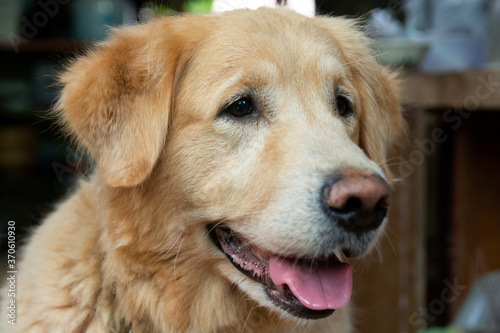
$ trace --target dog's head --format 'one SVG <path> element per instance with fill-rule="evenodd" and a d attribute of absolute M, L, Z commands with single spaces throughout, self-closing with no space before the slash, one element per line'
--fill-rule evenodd
<path fill-rule="evenodd" d="M 351 294 L 351 268 L 341 258 L 361 256 L 368 250 L 384 227 L 390 198 L 389 176 L 385 161 L 387 152 L 401 130 L 402 124 L 394 81 L 386 69 L 376 63 L 368 41 L 352 21 L 341 18 L 308 18 L 284 9 L 260 9 L 255 11 L 243 10 L 208 16 L 189 16 L 160 19 L 145 25 L 118 30 L 95 51 L 71 65 L 60 81 L 64 85 L 58 107 L 61 117 L 70 132 L 90 151 L 97 163 L 96 175 L 113 193 L 136 193 L 132 202 L 121 202 L 123 220 L 130 219 L 137 236 L 149 240 L 141 249 L 144 253 L 165 253 L 179 241 L 179 235 L 191 235 L 177 255 L 187 247 L 196 247 L 197 262 L 207 262 L 205 271 L 221 274 L 261 305 L 303 318 L 321 318 L 346 304 Z M 187 256 L 177 264 L 177 269 L 190 260 Z M 133 246 L 130 238 L 116 242 Z"/>

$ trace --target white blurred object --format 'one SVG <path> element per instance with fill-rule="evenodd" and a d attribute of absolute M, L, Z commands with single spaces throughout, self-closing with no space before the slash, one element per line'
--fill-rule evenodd
<path fill-rule="evenodd" d="M 394 16 L 392 12 L 386 9 L 376 8 L 369 13 L 367 26 L 369 27 L 368 33 L 374 38 L 400 38 L 404 36 L 404 29 L 402 23 Z"/>
<path fill-rule="evenodd" d="M 420 36 L 426 32 L 432 24 L 431 20 L 432 14 L 432 8 L 430 2 L 426 0 L 402 0 L 402 7 L 404 8 L 405 18 L 405 27 L 407 36 Z"/>
<path fill-rule="evenodd" d="M 212 12 L 220 12 L 244 8 L 252 9 L 256 9 L 260 7 L 273 7 L 273 8 L 281 6 L 289 8 L 298 12 L 304 15 L 311 17 L 315 15 L 315 0 L 289 0 L 283 5 L 279 5 L 277 0 L 272 0 L 214 0 L 212 7 Z"/>
<path fill-rule="evenodd" d="M 475 68 L 480 68 L 484 65 L 485 59 L 485 44 L 486 27 L 488 15 L 487 9 L 489 0 L 448 0 L 432 1 L 428 0 L 430 7 L 430 18 L 431 16 L 430 28 L 425 32 L 431 41 L 431 48 L 421 63 L 420 70 L 427 72 L 444 72 L 463 71 Z M 416 11 L 412 15 L 428 15 L 428 13 L 420 13 Z"/>
<path fill-rule="evenodd" d="M 465 300 L 452 325 L 454 327 L 464 330 L 471 330 L 483 332 L 500 332 L 500 271 L 495 271 L 483 277 L 475 284 Z"/>
<path fill-rule="evenodd" d="M 441 36 L 432 36 L 431 41 L 431 47 L 420 64 L 419 69 L 424 72 L 454 72 L 465 71 L 469 69 L 480 68 L 484 65 L 484 41 L 474 38 L 468 38 L 462 35 L 443 35 Z"/>
<path fill-rule="evenodd" d="M 315 15 L 315 1 L 313 0 L 288 0 L 286 6 L 287 7 L 300 13 L 307 16 L 312 17 Z"/>
<path fill-rule="evenodd" d="M 489 11 L 488 26 L 486 52 L 486 57 L 487 65 L 492 67 L 496 66 L 500 66 L 500 0 L 491 0 Z"/>

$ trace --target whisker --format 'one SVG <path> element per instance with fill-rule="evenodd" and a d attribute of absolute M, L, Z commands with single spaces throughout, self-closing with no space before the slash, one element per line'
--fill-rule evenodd
<path fill-rule="evenodd" d="M 182 233 L 180 233 L 174 242 L 171 246 L 155 263 L 156 263 L 164 259 L 165 259 L 165 258 L 171 251 L 175 245 L 182 235 Z"/>
<path fill-rule="evenodd" d="M 176 274 L 176 263 L 177 259 L 179 256 L 180 251 L 184 238 L 183 238 L 180 243 L 177 251 L 176 256 L 174 260 L 173 270 L 174 274 L 174 281 L 177 281 Z"/>
<path fill-rule="evenodd" d="M 387 230 L 388 231 L 383 233 L 383 237 L 387 240 L 390 245 L 392 250 L 395 255 L 397 255 L 397 251 L 395 246 L 388 234 L 389 234 L 389 232 L 393 234 L 394 235 L 396 235 L 394 231 L 393 231 L 388 227 L 386 227 Z"/>
<path fill-rule="evenodd" d="M 243 333 L 245 330 L 245 328 L 250 317 L 252 312 L 259 306 L 256 305 L 252 307 L 249 312 L 244 323 L 243 327 L 241 331 Z"/>
<path fill-rule="evenodd" d="M 225 222 L 227 220 L 222 220 L 218 222 L 211 227 L 207 232 L 207 234 L 209 234 L 216 228 Z"/>

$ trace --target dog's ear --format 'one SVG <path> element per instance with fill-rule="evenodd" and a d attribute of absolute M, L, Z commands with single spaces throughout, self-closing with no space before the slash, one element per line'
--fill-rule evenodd
<path fill-rule="evenodd" d="M 88 150 L 96 161 L 98 169 L 108 185 L 115 187 L 133 186 L 142 182 L 150 173 L 164 144 L 175 82 L 189 56 L 189 50 L 193 48 L 190 41 L 198 32 L 190 33 L 194 29 L 199 28 L 194 21 L 191 28 L 186 27 L 187 18 L 162 18 L 148 24 L 117 29 L 112 32 L 110 38 L 85 56 L 75 60 L 59 78 L 59 82 L 62 86 L 60 97 L 55 109 L 63 125 L 69 134 L 73 135 L 78 143 Z"/>
<path fill-rule="evenodd" d="M 362 95 L 362 112 L 360 136 L 360 146 L 364 150 L 368 157 L 375 161 L 383 170 L 388 177 L 390 182 L 394 178 L 387 164 L 388 157 L 395 151 L 395 148 L 401 146 L 402 135 L 404 132 L 404 122 L 400 105 L 399 94 L 400 93 L 399 80 L 396 73 L 390 71 L 384 67 L 376 65 L 370 75 L 364 78 L 368 91 L 364 97 Z"/>
<path fill-rule="evenodd" d="M 364 150 L 368 157 L 376 162 L 390 179 L 390 172 L 386 163 L 388 154 L 398 145 L 404 130 L 404 123 L 400 107 L 399 94 L 399 81 L 396 74 L 377 63 L 372 41 L 364 34 L 357 21 L 338 17 L 316 17 L 317 22 L 330 33 L 340 48 L 353 81 L 360 97 L 360 147 Z"/>

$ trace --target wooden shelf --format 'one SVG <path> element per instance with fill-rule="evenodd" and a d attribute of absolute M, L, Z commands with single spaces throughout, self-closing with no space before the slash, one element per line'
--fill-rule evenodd
<path fill-rule="evenodd" d="M 435 109 L 458 108 L 470 111 L 480 110 L 496 110 L 500 111 L 500 69 L 496 70 L 470 71 L 453 73 L 433 74 L 428 74 L 418 73 L 408 74 L 404 77 L 403 90 L 403 103 L 424 109 Z"/>

